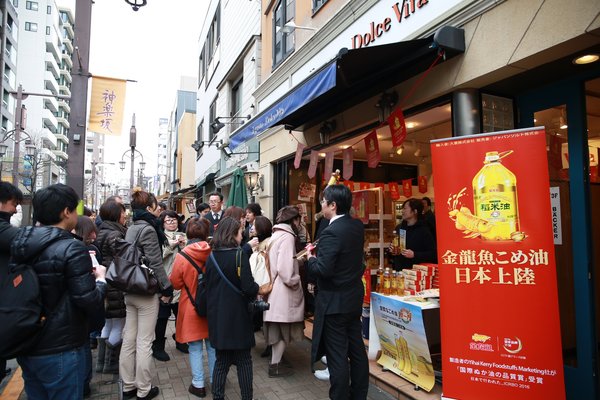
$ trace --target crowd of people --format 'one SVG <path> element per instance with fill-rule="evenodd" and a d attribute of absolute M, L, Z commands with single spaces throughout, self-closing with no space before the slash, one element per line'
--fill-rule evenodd
<path fill-rule="evenodd" d="M 268 373 L 273 379 L 294 374 L 295 367 L 283 356 L 287 347 L 303 339 L 305 313 L 309 304 L 314 315 L 312 365 L 321 359 L 329 365 L 327 371 L 317 371 L 316 376 L 331 381 L 330 398 L 365 399 L 368 388 L 368 368 L 361 327 L 364 232 L 363 224 L 351 217 L 352 194 L 344 185 L 328 185 L 322 196 L 318 236 L 318 252 L 309 244 L 310 238 L 298 206 L 286 206 L 279 210 L 273 223 L 263 215 L 259 204 L 251 203 L 244 209 L 233 206 L 223 209 L 223 195 L 217 192 L 207 195 L 208 203 L 197 201 L 195 214 L 185 221 L 181 215 L 158 202 L 154 195 L 138 188 L 131 191 L 130 218 L 122 198 L 116 195 L 105 200 L 97 214 L 88 210 L 81 217 L 77 212 L 79 198 L 73 189 L 58 183 L 37 191 L 32 198 L 34 226 L 17 227 L 9 223 L 23 197 L 19 189 L 9 183 L 0 181 L 0 267 L 5 271 L 18 263 L 28 263 L 39 277 L 40 296 L 45 312 L 45 324 L 34 344 L 16 359 L 22 367 L 26 393 L 30 399 L 80 399 L 90 394 L 92 372 L 118 374 L 122 383 L 122 398 L 152 399 L 159 394 L 160 389 L 152 384 L 152 358 L 162 362 L 171 360 L 165 349 L 167 321 L 175 318 L 175 349 L 189 354 L 192 379 L 188 390 L 193 396 L 206 397 L 209 383 L 214 399 L 224 399 L 228 370 L 235 364 L 242 399 L 251 399 L 253 395 L 251 348 L 255 346 L 255 332 L 262 331 L 266 347 L 260 356 L 270 357 Z M 147 293 L 131 293 L 106 281 L 106 272 L 120 256 L 116 244 L 121 240 L 136 245 L 157 284 L 157 289 Z M 396 260 L 401 266 L 429 255 L 421 253 L 422 240 L 413 241 L 419 233 L 429 241 L 431 235 L 422 219 L 423 205 L 419 199 L 405 203 L 403 229 L 409 230 L 406 253 Z M 92 367 L 92 351 L 97 348 L 97 364 Z M 296 257 L 296 253 L 306 248 L 304 257 Z"/>

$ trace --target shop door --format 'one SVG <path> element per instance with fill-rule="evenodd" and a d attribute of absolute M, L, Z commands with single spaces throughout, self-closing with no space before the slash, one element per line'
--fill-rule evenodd
<path fill-rule="evenodd" d="M 560 193 L 560 207 L 561 237 L 555 239 L 556 264 L 566 392 L 568 399 L 597 399 L 596 365 L 595 361 L 597 352 L 595 333 L 594 290 L 591 278 L 592 250 L 588 169 L 588 148 L 585 105 L 582 82 L 568 81 L 519 96 L 516 100 L 520 116 L 519 127 L 545 126 L 547 143 L 550 186 Z"/>

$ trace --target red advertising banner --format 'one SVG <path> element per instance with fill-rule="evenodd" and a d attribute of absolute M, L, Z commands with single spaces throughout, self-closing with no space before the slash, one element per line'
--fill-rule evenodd
<path fill-rule="evenodd" d="M 308 177 L 312 179 L 315 176 L 318 163 L 319 159 L 318 151 L 312 150 L 311 149 L 310 155 L 310 159 L 309 166 L 307 174 Z"/>
<path fill-rule="evenodd" d="M 419 192 L 422 193 L 426 193 L 428 189 L 428 181 L 427 176 L 419 176 L 418 179 Z"/>
<path fill-rule="evenodd" d="M 369 168 L 376 168 L 379 163 L 381 159 L 378 142 L 377 134 L 375 130 L 374 130 L 364 138 L 365 148 L 366 148 L 367 162 Z"/>
<path fill-rule="evenodd" d="M 564 399 L 565 395 L 554 247 L 553 243 L 546 136 L 543 128 L 526 129 L 435 141 L 431 145 L 437 204 L 447 204 L 448 210 L 436 209 L 437 246 L 442 300 L 441 314 L 443 389 L 444 397 L 454 399 L 519 400 Z"/>
<path fill-rule="evenodd" d="M 412 179 L 405 179 L 407 180 L 402 180 L 403 191 L 403 195 L 408 198 L 411 197 L 412 197 L 413 192 L 412 191 Z"/>
<path fill-rule="evenodd" d="M 353 147 L 349 147 L 343 150 L 343 179 L 348 180 L 352 177 L 353 173 Z"/>
<path fill-rule="evenodd" d="M 387 120 L 390 128 L 392 143 L 394 147 L 400 146 L 406 138 L 407 133 L 406 129 L 404 116 L 401 108 L 396 108 L 390 115 Z"/>

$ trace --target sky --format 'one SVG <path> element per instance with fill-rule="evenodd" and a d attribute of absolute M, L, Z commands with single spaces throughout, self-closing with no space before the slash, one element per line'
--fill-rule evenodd
<path fill-rule="evenodd" d="M 107 136 L 105 144 L 105 162 L 119 162 L 124 151 L 128 150 L 132 113 L 136 114 L 137 148 L 143 155 L 147 165 L 146 175 L 154 175 L 156 171 L 158 125 L 159 118 L 168 118 L 173 108 L 181 76 L 196 76 L 198 60 L 198 39 L 210 0 L 148 0 L 148 4 L 135 12 L 124 0 L 96 0 L 92 9 L 92 21 L 90 47 L 90 74 L 95 75 L 134 80 L 127 83 L 125 114 L 120 138 Z M 75 0 L 59 0 L 59 4 L 74 8 Z M 128 166 L 123 174 L 128 179 Z M 87 90 L 91 91 L 91 79 Z M 106 177 L 106 181 L 117 181 Z"/>

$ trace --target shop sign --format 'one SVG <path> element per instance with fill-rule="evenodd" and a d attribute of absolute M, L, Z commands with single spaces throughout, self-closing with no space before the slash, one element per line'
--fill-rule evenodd
<path fill-rule="evenodd" d="M 555 245 L 562 245 L 562 226 L 561 215 L 560 192 L 560 187 L 550 187 L 551 213 L 552 211 L 552 222 L 553 240 Z"/>
<path fill-rule="evenodd" d="M 349 32 L 351 36 L 351 48 L 356 49 L 369 46 L 386 44 L 400 40 L 412 33 L 417 31 L 430 22 L 446 14 L 455 6 L 470 2 L 471 1 L 443 0 L 401 0 L 397 1 L 381 1 L 354 24 Z"/>
<path fill-rule="evenodd" d="M 328 151 L 330 152 L 326 152 L 325 161 L 324 177 L 325 176 L 329 176 L 333 171 L 334 156 L 334 152 L 332 151 Z"/>
<path fill-rule="evenodd" d="M 445 397 L 455 399 L 528 399 L 565 399 L 565 393 L 552 220 L 545 129 L 541 127 L 432 141 L 431 147 L 437 204 L 447 204 L 448 210 L 436 209 L 436 220 L 440 289 L 443 297 L 441 311 L 443 390 Z"/>

